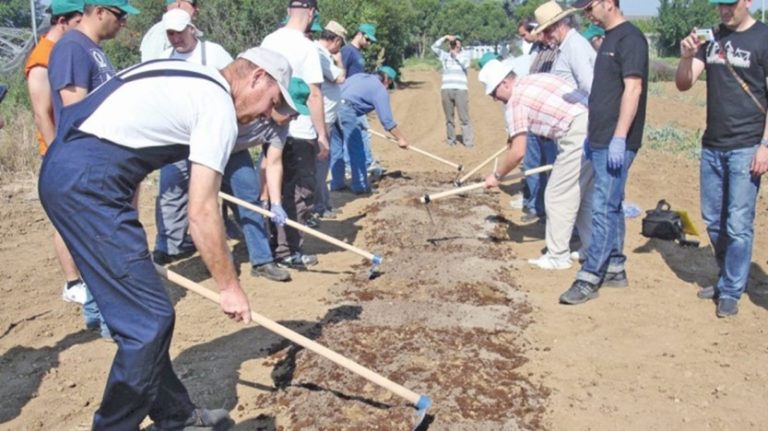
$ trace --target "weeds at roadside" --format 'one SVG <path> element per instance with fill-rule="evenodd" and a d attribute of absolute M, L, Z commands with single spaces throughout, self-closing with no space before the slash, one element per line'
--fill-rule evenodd
<path fill-rule="evenodd" d="M 690 159 L 698 160 L 700 156 L 701 141 L 703 133 L 702 129 L 691 131 L 679 128 L 672 125 L 666 125 L 660 128 L 652 127 L 646 127 L 645 132 L 644 141 L 648 148 L 674 154 L 678 154 Z"/>

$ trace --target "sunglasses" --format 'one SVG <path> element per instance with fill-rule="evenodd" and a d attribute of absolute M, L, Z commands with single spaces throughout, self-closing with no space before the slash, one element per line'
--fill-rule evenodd
<path fill-rule="evenodd" d="M 604 0 L 595 0 L 588 6 L 584 8 L 584 11 L 588 13 L 590 13 L 596 5 L 602 2 Z"/>
<path fill-rule="evenodd" d="M 128 13 L 124 11 L 120 10 L 116 10 L 109 8 L 103 8 L 108 11 L 119 21 L 126 21 Z"/>

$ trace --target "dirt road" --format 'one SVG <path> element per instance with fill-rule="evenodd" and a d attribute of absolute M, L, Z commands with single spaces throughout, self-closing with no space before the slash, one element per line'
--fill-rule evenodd
<path fill-rule="evenodd" d="M 376 194 L 362 199 L 342 192 L 332 197 L 342 211 L 340 219 L 323 222 L 322 231 L 384 256 L 383 275 L 369 282 L 363 258 L 310 239 L 306 251 L 319 253 L 320 264 L 308 272 L 294 272 L 294 282 L 281 284 L 250 278 L 244 245 L 232 243 L 254 309 L 348 356 L 419 393 L 428 393 L 436 402 L 423 429 L 436 430 L 673 430 L 762 430 L 768 422 L 767 324 L 768 292 L 765 192 L 761 193 L 749 292 L 736 319 L 717 320 L 712 302 L 697 300 L 696 289 L 712 282 L 717 272 L 705 237 L 697 250 L 641 237 L 639 219 L 627 220 L 628 289 L 602 289 L 599 299 L 574 308 L 557 304 L 557 297 L 571 282 L 576 269 L 550 272 L 530 268 L 525 261 L 543 249 L 543 226 L 521 223 L 519 211 L 510 209 L 508 193 L 480 192 L 431 203 L 431 220 L 416 196 L 450 187 L 452 169 L 382 141 L 374 141 L 375 153 L 389 169 Z M 51 230 L 37 200 L 33 179 L 4 180 L 0 195 L 0 396 L 0 430 L 86 430 L 100 399 L 115 346 L 83 330 L 79 309 L 59 299 L 61 279 L 50 242 Z M 171 351 L 175 367 L 198 404 L 230 409 L 239 430 L 408 430 L 412 424 L 412 411 L 402 400 L 311 353 L 296 348 L 260 327 L 244 328 L 228 321 L 211 302 L 169 285 L 178 315 Z M 473 150 L 445 145 L 437 72 L 405 72 L 405 86 L 393 94 L 395 116 L 412 143 L 470 168 L 494 152 L 505 142 L 501 106 L 484 97 L 474 75 L 471 80 L 471 109 L 477 144 Z M 697 162 L 658 151 L 643 150 L 631 171 L 626 200 L 647 209 L 664 197 L 677 208 L 688 210 L 700 230 Z M 671 86 L 658 85 L 651 94 L 648 126 L 676 125 L 690 129 L 704 126 L 703 85 L 686 95 L 677 95 Z M 215 287 L 195 256 L 170 268 L 210 287 Z M 154 237 L 154 187 L 147 187 L 140 205 L 150 239 Z"/>

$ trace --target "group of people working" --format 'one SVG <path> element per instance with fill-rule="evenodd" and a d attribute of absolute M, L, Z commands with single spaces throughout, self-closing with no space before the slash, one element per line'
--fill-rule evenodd
<path fill-rule="evenodd" d="M 308 224 L 311 213 L 333 217 L 329 190 L 349 189 L 356 194 L 372 193 L 367 171 L 375 164 L 367 137 L 367 114 L 375 110 L 382 125 L 404 149 L 409 145 L 392 114 L 387 89 L 395 83 L 397 71 L 384 65 L 366 74 L 362 50 L 376 40 L 374 25 L 361 23 L 353 37 L 335 20 L 320 27 L 316 0 L 289 0 L 287 20 L 258 46 L 231 57 L 222 46 L 203 39 L 194 21 L 198 12 L 196 0 L 166 0 L 167 13 L 145 36 L 141 49 L 144 62 L 117 73 L 99 44 L 119 33 L 129 15 L 140 13 L 125 0 L 51 0 L 51 28 L 30 56 L 26 68 L 42 160 L 39 185 L 41 203 L 56 229 L 54 242 L 66 279 L 64 299 L 84 304 L 85 321 L 119 346 L 101 403 L 93 422 L 93 429 L 136 429 L 148 415 L 158 430 L 221 429 L 232 422 L 226 411 L 197 408 L 173 370 L 168 352 L 175 312 L 154 267 L 198 251 L 219 288 L 222 311 L 236 321 L 250 322 L 250 304 L 240 285 L 227 241 L 227 232 L 239 229 L 246 243 L 253 274 L 277 280 L 289 280 L 285 268 L 306 268 L 318 260 L 302 251 L 300 232 L 285 225 L 288 219 Z M 582 261 L 576 280 L 559 298 L 565 304 L 579 304 L 596 297 L 601 287 L 626 287 L 622 201 L 630 167 L 641 145 L 648 86 L 648 44 L 643 34 L 622 16 L 618 0 L 579 0 L 567 11 L 552 1 L 544 4 L 517 29 L 533 51 L 514 59 L 483 58 L 479 77 L 488 95 L 505 104 L 509 151 L 485 184 L 494 188 L 515 167 L 554 164 L 550 176 L 533 178 L 521 207 L 546 220 L 546 253 L 530 262 L 543 269 L 563 269 Z M 763 43 L 767 28 L 748 15 L 750 0 L 714 0 L 723 19 L 715 41 L 701 41 L 693 33 L 682 42 L 677 84 L 682 91 L 690 88 L 706 69 L 709 100 L 702 164 L 702 209 L 721 273 L 716 285 L 699 293 L 702 298 L 717 298 L 717 316 L 733 316 L 746 285 L 751 252 L 755 201 L 760 177 L 768 168 L 768 140 L 765 117 L 768 54 Z M 432 46 L 444 65 L 442 96 L 446 117 L 458 108 L 465 147 L 471 147 L 473 134 L 466 110 L 466 62 L 458 35 L 446 35 Z M 154 170 L 161 171 L 156 213 L 158 233 L 152 254 L 136 206 L 140 183 Z M 220 190 L 270 210 L 272 227 L 257 213 L 234 206 L 236 225 L 229 230 L 217 199 Z M 582 10 L 603 32 L 598 49 L 576 30 L 572 15 Z M 582 245 L 574 254 L 569 248 L 575 227 Z M 260 159 L 254 164 L 249 148 L 261 145 Z M 448 129 L 448 144 L 455 144 L 458 138 Z M 452 50 L 439 49 L 446 40 Z"/>

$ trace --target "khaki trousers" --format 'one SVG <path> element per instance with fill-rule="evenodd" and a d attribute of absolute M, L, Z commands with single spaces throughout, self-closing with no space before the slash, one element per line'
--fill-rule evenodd
<path fill-rule="evenodd" d="M 545 192 L 546 226 L 546 245 L 549 253 L 558 257 L 567 257 L 570 253 L 570 241 L 574 225 L 577 227 L 582 246 L 581 250 L 587 250 L 591 237 L 591 220 L 592 192 L 594 184 L 594 172 L 590 161 L 584 158 L 583 144 L 587 134 L 588 116 L 586 112 L 574 118 L 567 134 L 557 141 L 558 153 Z"/>

